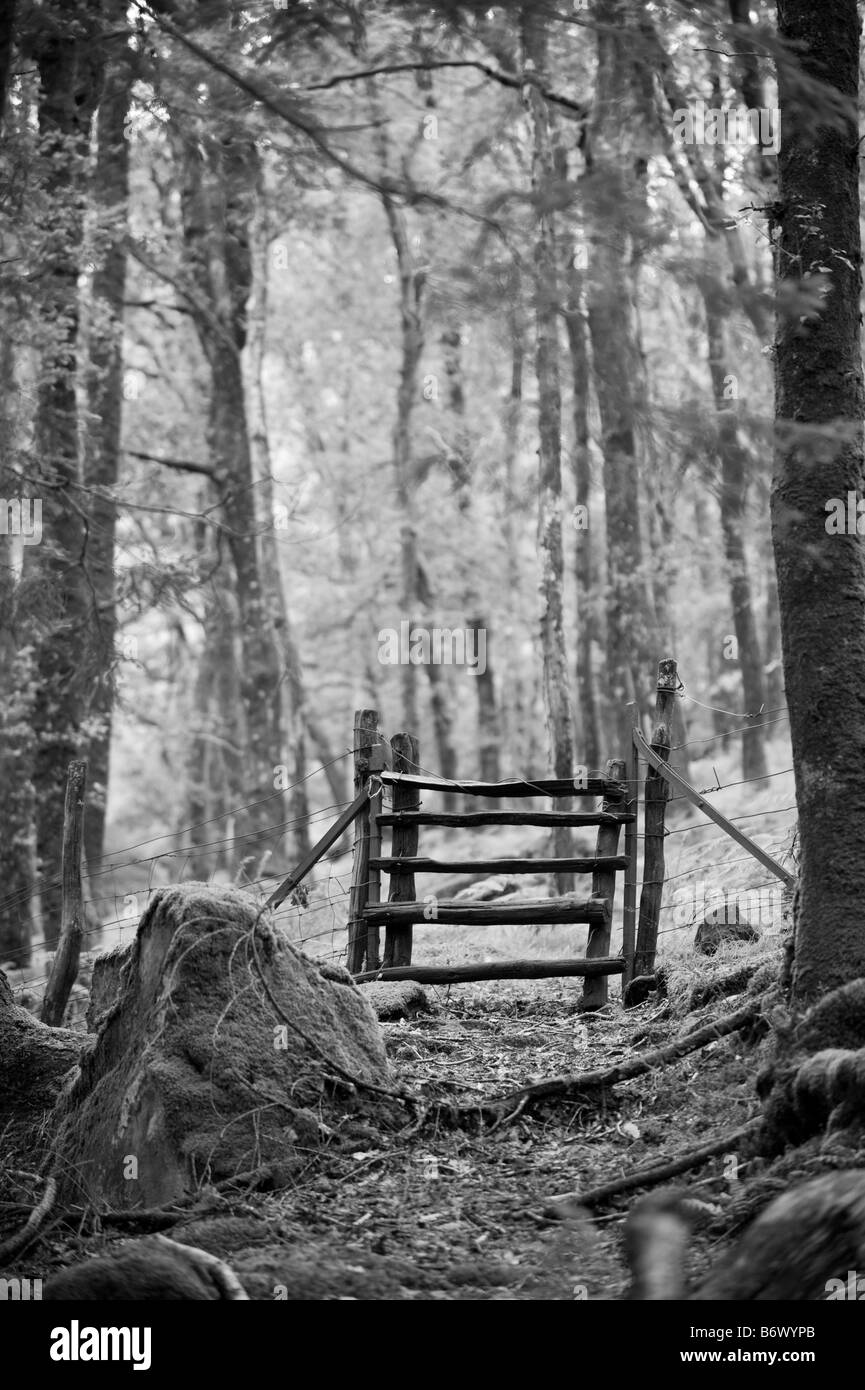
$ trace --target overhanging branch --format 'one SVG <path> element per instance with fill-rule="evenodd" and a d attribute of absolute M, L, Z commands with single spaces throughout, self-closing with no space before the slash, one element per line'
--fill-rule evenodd
<path fill-rule="evenodd" d="M 196 461 L 155 456 L 149 453 L 132 449 L 123 449 L 124 453 L 131 457 L 161 465 L 167 467 L 203 475 L 215 479 L 215 472 L 211 466 Z"/>
<path fill-rule="evenodd" d="M 473 69 L 511 89 L 519 91 L 528 83 L 534 83 L 546 101 L 573 111 L 584 117 L 588 112 L 585 104 L 552 91 L 539 83 L 535 74 L 529 73 L 519 76 L 509 74 L 479 60 L 469 59 L 455 60 L 420 60 L 383 65 L 353 72 L 335 75 L 323 82 L 308 85 L 304 91 L 327 90 L 341 84 L 361 80 L 379 75 L 394 74 L 413 71 L 430 71 L 444 69 Z"/>

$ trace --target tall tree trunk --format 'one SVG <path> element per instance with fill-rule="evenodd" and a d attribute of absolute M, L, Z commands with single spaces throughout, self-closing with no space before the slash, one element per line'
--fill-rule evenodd
<path fill-rule="evenodd" d="M 543 666 L 544 703 L 555 777 L 568 778 L 574 776 L 575 752 L 563 604 L 564 564 L 562 532 L 561 399 L 558 330 L 560 303 L 557 260 L 551 201 L 557 179 L 547 105 L 536 83 L 527 83 L 525 93 L 532 134 L 532 188 L 536 211 L 535 258 L 536 371 L 538 386 L 539 437 L 538 514 L 538 542 L 541 565 L 541 606 L 540 635 Z M 524 5 L 521 14 L 526 70 L 539 81 L 545 80 L 547 53 L 546 19 L 532 5 Z M 555 855 L 568 856 L 571 845 L 570 831 L 563 827 L 553 831 Z M 557 875 L 557 891 L 566 893 L 573 885 L 573 875 Z"/>
<path fill-rule="evenodd" d="M 776 333 L 777 447 L 771 509 L 778 582 L 785 681 L 789 705 L 801 848 L 793 988 L 801 1002 L 865 975 L 865 934 L 862 923 L 861 821 L 865 810 L 865 732 L 865 548 L 859 534 L 831 534 L 826 502 L 862 494 L 865 477 L 862 430 L 863 398 L 859 308 L 861 291 L 857 111 L 859 72 L 859 21 L 856 0 L 778 0 L 779 34 L 790 50 L 779 64 L 779 101 L 783 131 L 779 157 L 777 272 L 780 288 L 790 296 Z M 845 107 L 848 119 L 815 120 L 813 87 L 802 87 L 802 73 Z M 796 303 L 797 289 L 818 268 L 828 267 L 826 295 L 817 309 Z"/>
<path fill-rule="evenodd" d="M 453 715 L 454 701 L 449 681 L 444 673 L 450 668 L 437 666 L 431 660 L 427 665 L 427 672 L 430 688 L 430 706 L 437 757 L 437 771 L 443 778 L 454 779 L 457 775 L 457 764 L 456 751 L 453 741 Z"/>
<path fill-rule="evenodd" d="M 457 532 L 461 563 L 460 578 L 464 613 L 475 614 L 481 603 L 478 580 L 477 520 L 472 487 L 473 477 L 471 438 L 467 426 L 466 391 L 463 366 L 462 331 L 458 324 L 453 323 L 440 335 L 446 382 L 446 401 L 449 413 L 448 425 L 451 436 L 448 463 L 453 479 L 460 515 Z M 485 651 L 485 669 L 481 675 L 469 677 L 477 697 L 477 738 L 482 778 L 495 781 L 500 778 L 499 745 L 501 736 L 498 716 L 494 676 L 490 664 L 489 627 L 485 620 L 469 616 L 466 621 L 466 634 L 482 632 Z M 474 809 L 470 796 L 466 801 L 466 809 Z"/>
<path fill-rule="evenodd" d="M 636 423 L 640 405 L 644 403 L 642 369 L 635 334 L 630 261 L 634 227 L 642 224 L 642 194 L 635 190 L 639 166 L 630 132 L 629 44 L 634 37 L 625 30 L 626 12 L 622 0 L 604 0 L 599 12 L 597 85 L 582 188 L 588 233 L 587 303 L 595 388 L 599 408 L 606 507 L 607 570 L 606 634 L 609 693 L 615 724 L 615 753 L 625 752 L 630 742 L 634 701 L 642 701 L 649 688 L 649 674 L 657 660 L 656 622 L 646 578 L 640 500 L 642 493 Z"/>
<path fill-rule="evenodd" d="M 460 510 L 468 510 L 471 502 L 472 464 L 471 447 L 466 424 L 466 400 L 462 354 L 462 332 L 459 323 L 452 323 L 440 334 L 440 341 L 445 375 L 446 401 L 449 412 L 449 424 L 453 433 L 447 460 Z"/>
<path fill-rule="evenodd" d="M 41 914 L 46 943 L 53 945 L 60 931 L 61 891 L 61 851 L 67 764 L 81 755 L 81 727 L 90 675 L 81 655 L 90 614 L 90 584 L 86 551 L 87 529 L 81 507 L 76 371 L 79 331 L 78 281 L 83 241 L 84 187 L 91 121 L 99 97 L 101 48 L 95 36 L 100 14 L 94 2 L 83 6 L 71 0 L 58 0 L 43 12 L 33 51 L 40 78 L 39 120 L 43 155 L 53 161 L 48 181 L 45 219 L 52 224 L 40 281 L 38 311 L 49 345 L 43 350 L 36 404 L 34 452 L 42 467 L 42 542 L 26 549 L 27 562 L 37 568 L 45 597 L 37 657 L 39 682 L 34 711 L 34 726 L 37 742 L 33 776 L 36 798 L 36 845 L 42 879 Z"/>
<path fill-rule="evenodd" d="M 765 702 L 764 667 L 752 596 L 745 541 L 747 518 L 747 460 L 739 438 L 736 399 L 730 395 L 733 379 L 729 372 L 724 340 L 723 291 L 718 279 L 710 274 L 702 281 L 701 288 L 706 317 L 709 365 L 717 420 L 717 450 L 720 467 L 720 499 L 721 520 L 734 626 L 742 681 L 745 711 L 756 716 L 754 726 L 746 729 L 742 737 L 743 779 L 764 779 L 767 773 L 763 730 L 759 727 Z"/>
<path fill-rule="evenodd" d="M 36 679 L 27 637 L 29 614 L 22 609 L 20 588 L 20 541 L 10 534 L 0 533 L 0 785 L 4 790 L 0 806 L 0 967 L 6 963 L 19 967 L 29 963 L 32 926 L 35 865 L 33 837 L 34 791 L 30 773 L 34 748 L 32 725 L 33 697 Z M 20 481 L 13 464 L 17 459 L 20 429 L 18 388 L 11 335 L 0 344 L 0 493 L 5 503 L 20 494 Z"/>
<path fill-rule="evenodd" d="M 588 338 L 583 302 L 581 272 L 575 264 L 576 253 L 571 258 L 568 280 L 568 302 L 565 315 L 571 363 L 574 440 L 575 512 L 575 570 L 577 635 L 576 642 L 576 668 L 581 760 L 592 769 L 602 768 L 600 722 L 593 670 L 593 646 L 597 637 L 592 548 L 591 505 L 590 439 L 588 406 L 589 384 Z"/>
<path fill-rule="evenodd" d="M 402 618 L 413 625 L 416 619 L 418 581 L 417 532 L 412 471 L 412 419 L 418 392 L 418 378 L 425 337 L 423 317 L 424 271 L 413 263 L 404 213 L 387 193 L 382 198 L 397 259 L 401 332 L 401 359 L 392 447 L 400 530 L 401 574 L 400 610 Z M 416 734 L 418 729 L 418 713 L 416 667 L 404 662 L 402 666 L 402 714 L 404 731 Z M 436 730 L 441 734 L 440 721 Z"/>
<path fill-rule="evenodd" d="M 523 591 L 522 568 L 520 561 L 518 532 L 514 522 L 521 510 L 517 493 L 516 472 L 519 453 L 523 398 L 523 378 L 526 349 L 524 319 L 516 297 L 508 317 L 510 333 L 511 366 L 509 387 L 504 406 L 503 495 L 502 530 L 504 554 L 504 575 L 505 591 L 512 600 L 502 621 L 501 632 L 509 650 L 518 651 L 521 615 L 517 606 L 517 598 Z M 521 663 L 515 660 L 510 666 L 501 694 L 503 747 L 508 751 L 525 747 L 524 739 L 529 723 L 527 715 L 525 681 Z M 504 770 L 512 775 L 519 775 L 520 768 L 509 766 Z"/>
<path fill-rule="evenodd" d="M 230 870 L 234 863 L 233 838 L 236 826 L 230 812 L 248 798 L 244 781 L 243 728 L 238 713 L 240 706 L 237 651 L 238 642 L 236 610 L 233 596 L 228 590 L 224 571 L 216 571 L 205 613 L 203 646 L 199 654 L 193 692 L 193 707 L 189 728 L 189 761 L 187 767 L 187 804 L 183 822 L 189 826 L 188 877 L 209 881 L 216 872 Z"/>
<path fill-rule="evenodd" d="M 499 750 L 501 739 L 501 729 L 496 697 L 494 676 L 489 661 L 489 628 L 486 620 L 482 615 L 468 618 L 467 631 L 484 634 L 484 647 L 486 658 L 483 671 L 478 667 L 478 674 L 471 677 L 477 686 L 479 771 L 481 780 L 496 782 L 501 778 Z M 480 651 L 479 639 L 476 638 L 475 653 Z M 491 808 L 498 805 L 498 801 L 490 801 Z"/>
<path fill-rule="evenodd" d="M 708 489 L 702 476 L 694 479 L 691 498 L 693 510 L 693 534 L 697 539 L 695 560 L 696 576 L 703 593 L 712 593 L 717 576 L 716 563 L 708 547 L 700 539 L 710 534 L 717 523 L 710 509 Z M 703 689 L 711 691 L 723 664 L 718 633 L 712 624 L 707 624 L 702 635 L 700 664 L 705 674 Z"/>
<path fill-rule="evenodd" d="M 267 281 L 268 269 L 266 215 L 263 210 L 264 188 L 260 182 L 258 190 L 260 209 L 252 228 L 252 285 L 247 318 L 248 326 L 246 391 L 252 461 L 256 477 L 262 572 L 275 638 L 281 650 L 284 674 L 281 690 L 289 695 L 283 702 L 282 722 L 288 738 L 288 753 L 291 772 L 290 807 L 290 839 L 295 859 L 303 858 L 311 849 L 308 771 L 306 756 L 307 700 L 301 655 L 293 634 L 282 574 L 275 522 L 272 466 L 262 378 L 267 324 Z"/>
<path fill-rule="evenodd" d="M 88 541 L 89 571 L 92 585 L 89 630 L 93 683 L 90 710 L 94 729 L 89 746 L 88 801 L 84 825 L 84 847 L 88 868 L 92 872 L 103 855 L 111 741 L 116 628 L 115 555 L 116 508 L 112 493 L 119 476 L 123 389 L 123 311 L 126 277 L 126 239 L 129 186 L 129 146 L 124 131 L 133 74 L 128 53 L 117 53 L 109 64 L 96 120 L 96 153 L 93 192 L 98 235 L 107 242 L 99 257 L 93 279 L 89 337 L 88 418 L 84 476 L 91 493 L 91 525 Z"/>
<path fill-rule="evenodd" d="M 187 269 L 196 291 L 193 319 L 210 369 L 209 442 L 218 489 L 222 492 L 222 517 L 234 574 L 240 636 L 241 665 L 239 681 L 243 728 L 246 810 L 239 817 L 237 855 L 240 861 L 257 860 L 270 846 L 273 836 L 267 834 L 279 812 L 273 780 L 283 752 L 281 668 L 269 604 L 264 588 L 255 502 L 255 478 L 250 447 L 241 356 L 246 340 L 246 303 L 251 283 L 250 233 L 257 185 L 257 155 L 253 144 L 207 132 L 196 149 L 186 144 L 182 198 Z"/>

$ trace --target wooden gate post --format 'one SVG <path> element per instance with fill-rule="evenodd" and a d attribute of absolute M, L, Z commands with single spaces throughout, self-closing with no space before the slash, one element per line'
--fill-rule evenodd
<path fill-rule="evenodd" d="M 373 868 L 373 860 L 377 861 L 381 853 L 381 829 L 379 820 L 383 807 L 383 791 L 381 781 L 370 777 L 368 806 L 366 812 L 366 819 L 368 826 L 367 853 L 366 906 L 379 906 L 381 898 L 381 872 L 377 865 Z M 366 931 L 365 966 L 366 970 L 377 970 L 380 966 L 380 928 L 378 924 L 370 922 Z M 371 774 L 384 768 L 384 744 L 380 743 L 378 747 L 370 750 L 369 770 Z"/>
<path fill-rule="evenodd" d="M 601 869 L 594 872 L 592 880 L 592 897 L 606 900 L 608 907 L 604 923 L 590 928 L 586 950 L 586 960 L 609 956 L 612 924 L 612 906 L 614 899 L 616 883 L 616 871 L 612 869 Z M 585 977 L 580 1009 L 585 1011 L 602 1008 L 608 1002 L 608 981 L 606 975 Z M 602 825 L 598 829 L 596 853 L 597 857 L 618 855 L 620 824 Z M 605 780 L 623 782 L 626 775 L 626 762 L 622 759 L 611 759 L 605 764 Z M 620 801 L 608 800 L 605 796 L 601 809 L 605 812 L 620 810 Z"/>
<path fill-rule="evenodd" d="M 654 971 L 659 919 L 663 890 L 665 866 L 665 807 L 670 794 L 666 779 L 650 765 L 646 773 L 644 803 L 644 866 L 634 967 L 634 978 L 649 975 Z M 664 762 L 669 762 L 673 719 L 677 692 L 680 683 L 675 659 L 665 659 L 659 662 L 655 723 L 651 749 Z"/>
<path fill-rule="evenodd" d="M 368 806 L 357 816 L 354 860 L 349 900 L 347 967 L 351 973 L 359 973 L 363 968 L 367 952 L 367 926 L 363 919 L 363 909 L 367 904 L 369 893 L 370 813 Z M 360 710 L 355 712 L 354 729 L 354 787 L 356 796 L 369 784 L 372 749 L 381 741 L 378 732 L 378 712 L 374 710 Z"/>
<path fill-rule="evenodd" d="M 411 965 L 413 937 L 412 923 L 395 924 L 386 925 L 384 963 L 385 968 Z M 392 736 L 393 772 L 413 774 L 418 773 L 419 744 L 417 739 L 406 732 Z M 417 825 L 397 825 L 393 829 L 391 855 L 395 858 L 417 856 L 419 833 Z M 415 877 L 412 872 L 397 871 L 390 875 L 389 902 L 414 902 L 416 897 Z M 393 791 L 393 811 L 397 812 L 417 809 L 420 805 L 420 790 L 397 783 Z"/>
<path fill-rule="evenodd" d="M 636 925 L 637 864 L 637 824 L 636 819 L 625 824 L 624 851 L 628 861 L 624 883 L 623 906 L 622 952 L 625 962 L 625 968 L 622 980 L 622 994 L 623 1000 L 634 971 Z M 638 759 L 633 730 L 627 760 L 628 793 L 627 810 L 636 816 L 638 812 L 639 792 Z"/>
<path fill-rule="evenodd" d="M 60 936 L 41 1011 L 41 1022 L 60 1027 L 71 990 L 77 977 L 84 926 L 84 913 L 81 874 L 81 859 L 84 820 L 87 761 L 78 760 L 70 763 L 67 771 L 62 848 L 62 900 Z"/>

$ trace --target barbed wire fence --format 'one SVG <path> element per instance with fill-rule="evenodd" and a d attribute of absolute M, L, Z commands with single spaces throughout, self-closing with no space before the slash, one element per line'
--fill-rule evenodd
<path fill-rule="evenodd" d="M 314 769 L 303 778 L 262 799 L 233 806 L 216 816 L 109 851 L 81 872 L 87 916 L 82 946 L 85 955 L 81 978 L 87 977 L 87 953 L 123 945 L 130 939 L 157 889 L 202 879 L 200 873 L 189 874 L 193 859 L 222 858 L 237 844 L 249 845 L 250 834 L 224 835 L 191 846 L 183 842 L 194 832 L 231 820 L 269 801 L 279 802 L 302 782 L 324 776 L 328 767 L 354 757 L 352 748 Z M 345 957 L 344 933 L 353 847 L 337 848 L 320 860 L 327 870 L 311 892 L 291 897 L 274 913 L 295 944 L 314 954 L 337 960 Z M 26 907 L 34 935 L 31 944 L 3 952 L 0 965 L 9 978 L 15 996 L 30 1006 L 41 999 L 50 977 L 52 954 L 46 947 L 41 895 L 60 884 L 58 878 L 38 878 L 27 893 L 0 895 L 0 911 Z M 236 886 L 265 898 L 267 890 L 284 877 L 290 865 L 273 867 L 253 878 L 217 869 L 203 880 L 213 887 Z M 263 857 L 272 858 L 281 841 L 302 822 L 297 818 L 276 819 L 257 833 Z M 328 802 L 303 819 L 306 826 L 324 829 L 351 802 Z M 169 846 L 149 854 L 134 853 L 165 842 Z"/>
<path fill-rule="evenodd" d="M 764 868 L 749 853 L 735 853 L 738 847 L 713 820 L 707 818 L 665 829 L 665 843 L 678 836 L 688 837 L 688 851 L 700 850 L 699 871 L 691 864 L 675 872 L 665 865 L 661 913 L 665 921 L 674 916 L 672 924 L 659 927 L 659 938 L 689 931 L 709 914 L 723 910 L 726 915 L 732 896 L 736 920 L 744 902 L 750 924 L 775 934 L 782 929 L 792 895 L 777 876 L 766 880 Z M 756 839 L 752 823 L 789 816 L 781 831 L 760 836 L 761 847 L 786 866 L 794 864 L 793 833 L 797 809 L 792 783 L 789 795 L 782 796 L 783 804 L 773 804 L 756 811 L 728 817 L 732 824 L 749 823 L 749 835 Z M 744 716 L 746 721 L 732 728 L 672 745 L 671 755 L 682 748 L 711 745 L 754 729 L 766 729 L 786 721 L 790 715 L 785 706 Z M 721 782 L 716 771 L 714 785 L 697 789 L 702 797 L 749 785 L 762 792 L 776 779 L 793 778 L 794 768 L 790 766 L 758 776 Z M 704 889 L 675 903 L 677 881 L 694 879 L 698 872 L 695 889 Z M 742 718 L 742 713 L 708 705 L 685 693 L 682 698 L 704 709 L 732 717 Z M 731 869 L 744 863 L 753 865 L 752 873 L 732 876 L 743 880 L 734 886 L 731 882 Z M 690 802 L 684 793 L 671 793 L 667 806 Z M 649 764 L 639 757 L 638 768 L 642 779 Z M 717 846 L 727 849 L 711 859 L 705 856 Z M 638 832 L 639 843 L 645 837 Z"/>
<path fill-rule="evenodd" d="M 222 857 L 241 841 L 248 846 L 250 835 L 224 835 L 189 846 L 182 843 L 191 833 L 234 819 L 266 802 L 280 800 L 302 783 L 325 775 L 328 768 L 353 757 L 354 749 L 350 748 L 267 798 L 232 807 L 216 816 L 112 850 L 82 872 L 89 921 L 97 917 L 97 924 L 84 927 L 84 951 L 104 950 L 124 944 L 133 937 L 139 920 L 158 888 L 190 881 L 189 865 L 209 856 Z M 357 821 L 352 847 L 335 849 L 321 857 L 316 882 L 291 894 L 273 913 L 294 944 L 318 958 L 344 964 L 347 951 L 346 931 L 352 862 L 357 836 Z M 694 866 L 664 873 L 663 920 L 680 913 L 685 919 L 659 928 L 659 937 L 691 931 L 699 916 L 726 905 L 731 868 L 749 861 L 760 867 L 748 854 L 734 854 L 735 845 L 709 818 L 666 828 L 666 840 L 685 835 L 693 851 L 695 835 L 700 852 L 699 884 L 710 885 L 702 899 L 673 904 L 678 880 L 694 880 Z M 5 910 L 28 903 L 34 930 L 34 945 L 5 953 L 1 962 L 16 995 L 27 1003 L 39 1002 L 49 980 L 52 955 L 44 948 L 40 894 L 58 883 L 56 879 L 36 880 L 28 894 L 0 895 L 0 909 Z M 768 918 L 758 897 L 759 923 L 777 931 L 785 908 L 781 881 L 746 875 L 735 894 L 753 904 L 752 894 L 773 890 Z M 695 737 L 672 747 L 671 754 L 685 747 L 708 747 L 753 728 L 769 728 L 785 721 L 787 710 L 769 710 L 757 723 L 754 715 L 735 728 Z M 287 872 L 275 868 L 252 879 L 217 869 L 205 881 L 212 886 L 237 886 L 263 897 Z M 269 860 L 287 835 L 301 823 L 297 818 L 278 819 L 257 833 L 265 856 Z M 700 789 L 701 797 L 793 775 L 792 766 L 762 776 L 726 782 Z M 796 813 L 795 801 L 788 794 L 780 804 L 730 818 L 733 823 L 760 821 Z M 304 819 L 307 826 L 325 829 L 351 801 L 324 804 Z M 770 840 L 764 848 L 790 859 L 790 825 Z M 629 785 L 642 786 L 648 764 L 639 757 L 636 777 L 623 779 Z M 143 855 L 135 852 L 168 840 L 174 846 Z M 727 715 L 737 715 L 686 696 L 695 705 Z M 725 844 L 727 851 L 707 860 L 704 851 Z M 613 930 L 621 933 L 621 905 L 617 903 Z M 672 794 L 667 804 L 689 803 L 684 794 Z M 419 771 L 436 778 L 441 775 L 418 763 Z M 587 769 L 588 776 L 603 776 L 603 769 Z M 390 788 L 383 789 L 386 805 L 391 803 Z M 15 958 L 32 955 L 31 964 Z M 639 846 L 645 837 L 638 831 L 636 837 Z M 87 978 L 87 956 L 81 976 Z"/>

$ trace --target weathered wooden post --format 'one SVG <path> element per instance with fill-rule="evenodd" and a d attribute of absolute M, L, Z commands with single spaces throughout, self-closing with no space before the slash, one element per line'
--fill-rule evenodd
<path fill-rule="evenodd" d="M 616 869 L 597 869 L 592 875 L 592 897 L 606 900 L 607 906 L 604 923 L 590 927 L 586 950 L 586 960 L 609 956 L 612 924 L 612 904 L 614 899 L 616 883 Z M 608 1001 L 608 976 L 585 977 L 580 1009 L 585 1010 L 601 1009 Z M 598 831 L 596 854 L 597 858 L 618 855 L 620 824 L 602 824 Z M 610 759 L 605 766 L 606 781 L 623 782 L 626 774 L 626 762 L 622 759 Z M 614 812 L 621 809 L 621 801 L 605 797 L 602 802 L 603 812 Z"/>
<path fill-rule="evenodd" d="M 366 813 L 368 829 L 366 906 L 379 906 L 381 897 L 381 872 L 378 863 L 381 853 L 381 829 L 379 820 L 383 807 L 383 789 L 381 781 L 374 776 L 385 767 L 385 744 L 379 737 L 379 743 L 369 749 L 368 770 L 370 775 L 368 807 Z M 366 970 L 377 970 L 380 966 L 380 925 L 369 922 L 366 933 Z"/>
<path fill-rule="evenodd" d="M 636 817 L 625 825 L 624 852 L 628 862 L 624 882 L 623 909 L 622 951 L 625 962 L 625 969 L 622 979 L 622 998 L 632 978 L 635 954 L 637 871 L 637 822 L 639 778 L 637 752 L 632 732 L 627 760 L 627 774 L 628 796 L 625 808 Z"/>
<path fill-rule="evenodd" d="M 84 927 L 84 914 L 81 875 L 81 856 L 83 837 L 87 761 L 77 760 L 69 763 L 65 796 L 62 850 L 62 899 L 60 935 L 41 1011 L 41 1021 L 51 1026 L 61 1026 L 66 1005 L 77 975 Z"/>
<path fill-rule="evenodd" d="M 663 891 L 665 867 L 665 808 L 670 794 L 668 783 L 659 771 L 650 766 L 646 775 L 644 801 L 644 866 L 634 967 L 634 978 L 653 974 L 654 969 L 659 917 Z M 669 762 L 673 721 L 679 679 L 676 660 L 667 658 L 659 662 L 655 722 L 651 746 L 654 753 L 664 762 Z"/>
<path fill-rule="evenodd" d="M 347 967 L 351 973 L 358 973 L 363 969 L 368 947 L 367 926 L 363 918 L 363 909 L 367 905 L 369 888 L 370 812 L 368 804 L 357 817 L 354 860 L 349 900 Z M 368 710 L 355 711 L 354 730 L 354 787 L 356 796 L 368 785 L 371 774 L 370 767 L 372 751 L 380 742 L 378 731 L 378 711 Z"/>
<path fill-rule="evenodd" d="M 411 965 L 413 937 L 412 923 L 387 925 L 385 935 L 384 967 Z M 418 774 L 419 740 L 407 733 L 400 733 L 392 737 L 393 772 Z M 391 854 L 393 858 L 412 857 L 417 855 L 419 835 L 418 826 L 396 824 L 393 829 Z M 417 901 L 414 872 L 395 871 L 390 877 L 389 902 L 410 902 Z M 420 790 L 396 783 L 393 792 L 393 809 L 395 813 L 416 810 L 420 804 Z"/>

